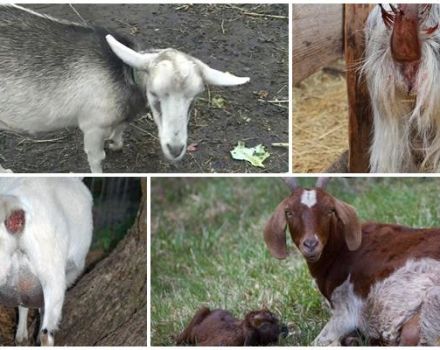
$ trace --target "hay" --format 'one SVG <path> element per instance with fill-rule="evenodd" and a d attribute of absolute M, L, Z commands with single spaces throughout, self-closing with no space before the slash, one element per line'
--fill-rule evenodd
<path fill-rule="evenodd" d="M 322 172 L 338 159 L 341 154 L 348 148 L 348 105 L 345 79 L 343 75 L 335 73 L 338 69 L 323 69 L 309 77 L 293 88 L 294 111 L 293 116 L 293 171 L 298 173 L 315 172 Z M 338 67 L 343 66 L 343 62 L 338 62 Z"/>

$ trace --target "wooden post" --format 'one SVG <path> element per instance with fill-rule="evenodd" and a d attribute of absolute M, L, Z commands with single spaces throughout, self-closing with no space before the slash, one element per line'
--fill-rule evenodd
<path fill-rule="evenodd" d="M 346 77 L 349 107 L 349 172 L 353 172 L 360 173 L 369 172 L 369 152 L 372 127 L 372 120 L 370 100 L 366 84 L 365 78 L 360 76 L 359 67 L 362 61 L 365 47 L 364 34 L 364 25 L 369 13 L 374 5 L 368 4 L 345 4 L 344 29 L 344 38 L 345 58 L 347 70 Z"/>
<path fill-rule="evenodd" d="M 296 84 L 323 67 L 341 57 L 343 52 L 343 5 L 335 4 L 294 4 L 292 12 L 292 46 L 293 84 Z"/>

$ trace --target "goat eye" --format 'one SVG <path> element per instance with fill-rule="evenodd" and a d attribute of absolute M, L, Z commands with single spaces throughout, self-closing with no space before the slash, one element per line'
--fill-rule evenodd
<path fill-rule="evenodd" d="M 292 218 L 293 216 L 293 212 L 288 210 L 285 211 L 285 216 L 288 218 Z"/>
<path fill-rule="evenodd" d="M 158 95 L 153 92 L 150 91 L 150 95 L 154 98 L 157 99 L 158 97 Z"/>

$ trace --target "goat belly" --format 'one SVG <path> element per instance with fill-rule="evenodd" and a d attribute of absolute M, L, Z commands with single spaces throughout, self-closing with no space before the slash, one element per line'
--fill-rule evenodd
<path fill-rule="evenodd" d="M 402 267 L 383 280 L 373 285 L 366 300 L 363 314 L 362 330 L 368 337 L 380 340 L 390 345 L 398 345 L 402 326 L 416 314 L 420 314 L 420 343 L 428 345 L 438 345 L 436 337 L 440 338 L 440 261 L 428 258 L 410 260 Z M 437 336 L 432 336 L 433 330 L 437 330 Z"/>
<path fill-rule="evenodd" d="M 12 266 L 6 278 L 6 283 L 0 286 L 0 304 L 10 307 L 23 306 L 33 308 L 40 308 L 44 306 L 44 297 L 42 287 L 40 282 L 33 272 L 31 268 L 28 264 L 27 260 L 20 260 L 15 256 Z"/>

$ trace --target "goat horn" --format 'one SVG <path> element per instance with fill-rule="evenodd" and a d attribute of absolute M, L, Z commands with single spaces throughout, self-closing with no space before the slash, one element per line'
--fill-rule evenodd
<path fill-rule="evenodd" d="M 325 188 L 331 179 L 330 177 L 319 177 L 317 180 L 315 187 L 320 188 L 326 189 Z"/>
<path fill-rule="evenodd" d="M 292 192 L 298 187 L 298 183 L 296 179 L 297 178 L 290 177 L 287 177 L 283 178 L 283 180 L 288 186 Z"/>

